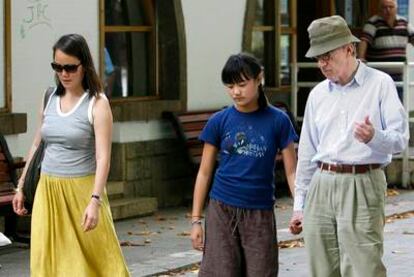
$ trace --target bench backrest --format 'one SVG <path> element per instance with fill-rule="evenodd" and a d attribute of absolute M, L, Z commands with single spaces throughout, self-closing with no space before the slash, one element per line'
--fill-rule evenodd
<path fill-rule="evenodd" d="M 203 149 L 203 142 L 198 139 L 199 136 L 205 125 L 210 117 L 220 110 L 205 110 L 203 111 L 197 111 L 181 113 L 163 112 L 163 118 L 168 119 L 172 124 L 177 137 L 181 144 L 183 151 L 187 152 L 187 159 L 198 168 L 200 163 Z M 285 111 L 291 120 L 293 125 L 297 132 L 299 132 L 298 126 L 288 106 L 282 102 L 275 102 L 273 105 Z M 281 160 L 280 152 L 277 157 L 277 160 Z"/>
<path fill-rule="evenodd" d="M 172 112 L 164 112 L 163 117 L 171 122 L 178 139 L 181 143 L 181 147 L 185 148 L 187 155 L 188 160 L 196 167 L 200 164 L 203 148 L 203 142 L 198 139 L 198 138 L 202 131 L 208 120 L 212 115 L 219 110 L 203 110 L 205 111 L 200 111 L 181 113 L 177 114 Z"/>

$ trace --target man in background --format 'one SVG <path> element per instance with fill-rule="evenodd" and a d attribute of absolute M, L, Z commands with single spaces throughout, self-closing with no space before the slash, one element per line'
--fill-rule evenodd
<path fill-rule="evenodd" d="M 408 23 L 407 19 L 397 14 L 397 0 L 380 0 L 379 5 L 379 9 L 380 13 L 371 17 L 365 25 L 360 38 L 361 41 L 359 45 L 358 54 L 359 58 L 363 61 L 380 62 L 406 62 L 406 47 L 409 43 L 414 45 L 414 28 Z M 402 69 L 384 69 L 384 71 L 391 75 L 394 81 L 402 81 Z M 401 101 L 402 99 L 402 88 L 398 88 L 398 93 Z"/>

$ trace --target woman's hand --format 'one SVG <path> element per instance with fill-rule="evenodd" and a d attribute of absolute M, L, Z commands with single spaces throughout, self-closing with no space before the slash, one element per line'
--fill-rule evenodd
<path fill-rule="evenodd" d="M 82 225 L 84 231 L 87 232 L 92 230 L 95 229 L 99 221 L 99 211 L 100 203 L 98 199 L 92 198 L 85 211 L 83 216 Z"/>
<path fill-rule="evenodd" d="M 24 206 L 24 196 L 22 191 L 20 189 L 14 196 L 12 202 L 13 209 L 16 214 L 21 215 L 19 216 L 25 215 L 29 212 L 27 210 Z"/>
<path fill-rule="evenodd" d="M 202 224 L 198 224 L 198 223 L 192 225 L 191 234 L 192 245 L 195 250 L 203 251 L 204 245 L 203 231 Z"/>

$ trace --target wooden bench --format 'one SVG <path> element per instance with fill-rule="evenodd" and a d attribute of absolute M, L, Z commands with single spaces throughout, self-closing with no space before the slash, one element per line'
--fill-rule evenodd
<path fill-rule="evenodd" d="M 201 111 L 197 111 L 180 113 L 167 112 L 163 112 L 163 118 L 170 121 L 177 137 L 180 149 L 185 155 L 186 160 L 190 164 L 193 177 L 195 179 L 200 165 L 203 148 L 203 142 L 198 139 L 200 134 L 208 120 L 213 114 L 220 110 L 205 110 Z M 275 173 L 276 175 L 275 183 L 276 187 L 275 193 L 278 195 L 285 194 L 289 194 L 289 190 L 286 181 L 281 153 L 278 153 L 276 157 Z M 294 127 L 297 132 L 300 131 L 288 106 L 282 102 L 277 102 L 272 104 L 285 112 L 291 120 Z M 297 143 L 295 143 L 295 149 L 297 149 Z"/>
<path fill-rule="evenodd" d="M 203 142 L 198 139 L 198 138 L 202 131 L 208 120 L 217 110 L 205 110 L 203 111 L 187 112 L 183 113 L 163 112 L 163 118 L 171 122 L 172 125 L 180 145 L 180 147 L 185 154 L 185 157 L 192 167 L 193 174 L 196 175 L 201 162 L 201 158 L 203 149 Z"/>
<path fill-rule="evenodd" d="M 171 122 L 172 125 L 181 147 L 186 154 L 186 159 L 192 164 L 193 168 L 197 171 L 200 165 L 203 148 L 203 142 L 198 139 L 199 136 L 205 125 L 210 117 L 220 110 L 204 110 L 202 111 L 185 112 L 183 113 L 163 112 L 163 118 Z M 272 105 L 286 112 L 291 120 L 296 132 L 300 131 L 287 105 L 282 102 L 277 102 Z M 276 157 L 277 162 L 283 161 L 280 153 Z M 297 144 L 295 144 L 295 148 L 297 149 Z"/>
<path fill-rule="evenodd" d="M 176 135 L 179 149 L 184 155 L 185 160 L 189 166 L 190 173 L 192 178 L 189 183 L 185 185 L 183 200 L 185 205 L 191 205 L 192 201 L 193 186 L 196 178 L 201 161 L 204 143 L 198 139 L 198 138 L 202 131 L 208 120 L 217 110 L 204 110 L 200 111 L 179 113 L 168 112 L 168 111 L 162 113 L 163 118 L 170 122 Z"/>
<path fill-rule="evenodd" d="M 16 223 L 17 217 L 13 210 L 12 206 L 12 202 L 15 192 L 14 190 L 17 186 L 17 178 L 16 169 L 24 167 L 25 163 L 23 162 L 15 162 L 12 157 L 9 150 L 7 143 L 3 135 L 0 133 L 0 216 L 5 216 L 5 230 L 4 234 L 9 237 L 15 237 L 16 233 Z"/>

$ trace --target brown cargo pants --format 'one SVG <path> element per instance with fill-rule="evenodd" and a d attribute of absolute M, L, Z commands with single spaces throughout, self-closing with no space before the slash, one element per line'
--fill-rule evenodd
<path fill-rule="evenodd" d="M 252 210 L 232 207 L 215 200 L 210 200 L 207 212 L 205 232 L 206 232 L 204 253 L 199 274 L 200 277 L 264 277 L 277 276 L 278 272 L 278 253 L 276 229 L 276 224 L 273 210 Z"/>

